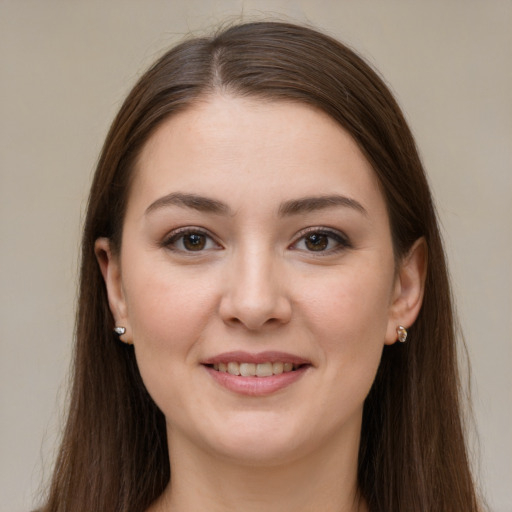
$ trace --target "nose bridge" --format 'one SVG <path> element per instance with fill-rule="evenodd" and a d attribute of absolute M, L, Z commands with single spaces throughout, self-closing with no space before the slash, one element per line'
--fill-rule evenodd
<path fill-rule="evenodd" d="M 252 243 L 240 248 L 234 253 L 232 264 L 229 268 L 225 291 L 221 306 L 221 313 L 226 321 L 241 323 L 251 330 L 258 329 L 267 324 L 286 323 L 289 319 L 291 312 L 289 301 L 284 290 L 280 276 L 281 267 L 279 259 L 273 248 L 265 244 Z"/>

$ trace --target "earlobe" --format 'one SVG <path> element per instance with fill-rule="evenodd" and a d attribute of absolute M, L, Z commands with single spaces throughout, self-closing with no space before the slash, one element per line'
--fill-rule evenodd
<path fill-rule="evenodd" d="M 415 242 L 408 253 L 402 260 L 398 269 L 396 277 L 393 297 L 389 316 L 385 342 L 388 344 L 394 344 L 399 338 L 398 328 L 403 327 L 409 329 L 416 319 L 420 311 L 423 300 L 427 266 L 428 262 L 427 245 L 425 239 L 422 237 Z"/>
<path fill-rule="evenodd" d="M 122 284 L 121 273 L 119 257 L 112 252 L 109 238 L 98 238 L 95 243 L 95 254 L 106 286 L 110 310 L 113 316 L 116 327 L 124 327 L 124 333 L 116 332 L 124 343 L 132 343 L 130 326 L 127 313 L 127 309 Z"/>

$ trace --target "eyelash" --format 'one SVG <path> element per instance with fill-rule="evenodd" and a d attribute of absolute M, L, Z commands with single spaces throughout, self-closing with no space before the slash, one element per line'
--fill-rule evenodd
<path fill-rule="evenodd" d="M 186 235 L 199 235 L 200 237 L 204 237 L 205 245 L 213 243 L 216 247 L 206 247 L 206 250 L 211 249 L 223 249 L 206 230 L 199 228 L 187 227 L 185 228 L 181 228 L 174 231 L 163 241 L 162 246 L 177 252 L 193 253 L 195 252 L 199 253 L 205 250 L 204 246 L 195 251 L 196 250 L 187 249 L 186 247 L 178 248 L 177 244 L 180 240 L 183 245 Z"/>
<path fill-rule="evenodd" d="M 352 247 L 348 237 L 341 232 L 326 228 L 320 227 L 316 227 L 314 228 L 309 228 L 299 233 L 299 238 L 290 247 L 291 249 L 300 250 L 320 256 L 334 254 L 345 249 Z M 301 249 L 297 249 L 297 245 L 302 241 L 306 242 L 307 236 L 318 235 L 321 237 L 326 237 L 328 245 L 333 240 L 337 246 L 329 248 L 329 247 L 315 251 L 316 250 Z"/>
<path fill-rule="evenodd" d="M 303 231 L 298 234 L 298 238 L 288 247 L 293 250 L 301 250 L 308 253 L 312 253 L 321 256 L 327 254 L 333 254 L 351 247 L 349 239 L 341 232 L 326 228 L 314 227 Z M 206 250 L 218 250 L 223 248 L 205 229 L 190 227 L 186 227 L 175 230 L 162 242 L 162 246 L 176 252 L 193 253 L 200 253 Z M 203 237 L 204 246 L 199 246 L 198 250 L 188 249 L 185 246 L 181 247 L 177 247 L 177 243 L 181 241 L 183 245 L 187 235 L 196 235 Z M 325 238 L 320 238 L 316 243 L 320 243 L 318 250 L 304 248 L 298 249 L 299 243 L 303 241 L 307 244 L 306 237 L 314 235 Z M 336 247 L 328 247 L 331 241 L 336 243 Z M 327 242 L 327 247 L 322 247 L 321 242 Z M 209 244 L 214 244 L 216 247 L 208 247 Z M 200 244 L 200 239 L 195 241 Z"/>

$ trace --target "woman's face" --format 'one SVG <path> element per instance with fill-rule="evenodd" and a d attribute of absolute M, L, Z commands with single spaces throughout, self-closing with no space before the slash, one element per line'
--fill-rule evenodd
<path fill-rule="evenodd" d="M 363 403 L 373 381 L 384 344 L 396 341 L 396 301 L 399 292 L 386 205 L 371 167 L 349 135 L 326 115 L 302 104 L 245 99 L 216 95 L 169 119 L 153 134 L 140 155 L 127 207 L 120 259 L 110 256 L 104 270 L 112 309 L 118 324 L 128 327 L 124 341 L 133 341 L 140 373 L 150 394 L 166 417 L 171 447 L 188 445 L 214 455 L 253 463 L 289 460 L 322 448 L 357 446 Z"/>

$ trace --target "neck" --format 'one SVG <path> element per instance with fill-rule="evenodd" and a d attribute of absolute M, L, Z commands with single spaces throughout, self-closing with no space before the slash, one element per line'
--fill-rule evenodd
<path fill-rule="evenodd" d="M 236 511 L 253 512 L 264 510 L 268 512 L 314 511 L 331 512 L 364 512 L 368 510 L 358 491 L 357 480 L 357 468 L 358 442 L 344 443 L 335 443 L 336 448 L 321 448 L 305 456 L 279 464 L 265 464 L 235 463 L 231 460 L 224 460 L 215 454 L 206 454 L 182 439 L 170 439 L 169 445 L 174 447 L 170 452 L 172 482 L 148 512 L 183 512 L 193 510 L 207 510 L 211 512 L 232 512 Z"/>

